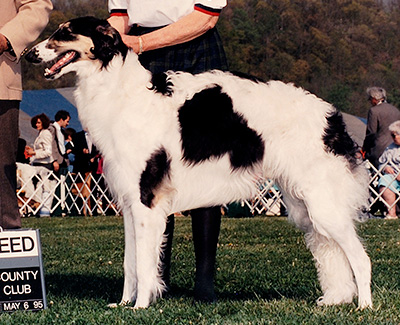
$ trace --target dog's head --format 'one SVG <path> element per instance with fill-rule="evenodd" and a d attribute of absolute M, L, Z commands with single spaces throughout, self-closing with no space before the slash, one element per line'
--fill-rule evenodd
<path fill-rule="evenodd" d="M 116 54 L 120 54 L 124 57 L 126 56 L 128 49 L 122 41 L 118 31 L 113 28 L 106 20 L 102 20 L 92 17 L 82 17 L 70 20 L 64 23 L 46 40 L 33 47 L 26 55 L 26 59 L 30 62 L 37 64 L 55 61 L 53 65 L 45 70 L 45 78 L 50 79 L 56 79 L 65 74 L 71 71 L 76 71 L 78 62 L 87 61 L 97 63 L 100 68 L 105 68 Z"/>

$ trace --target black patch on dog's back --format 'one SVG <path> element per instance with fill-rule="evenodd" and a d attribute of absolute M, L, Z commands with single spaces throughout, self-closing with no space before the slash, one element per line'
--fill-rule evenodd
<path fill-rule="evenodd" d="M 242 116 L 233 111 L 232 100 L 226 93 L 222 93 L 220 85 L 212 88 L 206 89 L 194 95 L 192 99 L 186 101 L 179 111 L 179 119 L 181 130 L 181 134 L 183 154 L 183 159 L 192 164 L 199 163 L 213 157 L 219 158 L 225 154 L 229 154 L 231 164 L 233 169 L 250 166 L 258 161 L 262 160 L 264 152 L 264 144 L 260 135 L 248 127 L 247 122 Z"/>
<path fill-rule="evenodd" d="M 328 126 L 325 131 L 323 138 L 324 143 L 328 151 L 338 155 L 344 156 L 352 165 L 356 164 L 356 156 L 358 152 L 358 148 L 357 144 L 353 141 L 349 135 L 346 130 L 346 126 L 343 120 L 342 114 L 340 112 L 336 112 L 327 118 Z"/>
<path fill-rule="evenodd" d="M 155 196 L 154 191 L 161 183 L 164 178 L 168 176 L 170 168 L 170 161 L 164 148 L 162 148 L 153 153 L 147 163 L 146 167 L 141 176 L 140 183 L 140 196 L 141 202 L 145 205 L 150 208 L 153 200 Z"/>
<path fill-rule="evenodd" d="M 173 92 L 172 88 L 173 84 L 169 79 L 168 81 L 168 75 L 165 73 L 159 73 L 157 74 L 153 74 L 152 77 L 152 81 L 151 79 L 152 86 L 150 89 L 162 94 L 166 96 L 171 96 Z"/>

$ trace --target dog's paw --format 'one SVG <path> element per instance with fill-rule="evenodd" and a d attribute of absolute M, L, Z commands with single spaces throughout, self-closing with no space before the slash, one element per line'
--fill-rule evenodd
<path fill-rule="evenodd" d="M 109 308 L 113 308 L 124 307 L 128 304 L 130 303 L 127 301 L 122 301 L 119 303 L 111 303 L 106 306 Z"/>
<path fill-rule="evenodd" d="M 317 307 L 318 306 L 322 306 L 326 305 L 325 300 L 324 302 L 324 297 L 322 296 L 320 297 L 316 300 Z"/>
<path fill-rule="evenodd" d="M 359 310 L 370 309 L 372 310 L 373 308 L 372 300 L 371 299 L 367 299 L 363 301 L 359 300 L 358 307 L 357 309 Z"/>
<path fill-rule="evenodd" d="M 119 306 L 119 304 L 115 303 L 111 303 L 106 306 L 109 308 L 118 308 Z"/>
<path fill-rule="evenodd" d="M 342 298 L 325 296 L 321 296 L 316 300 L 317 306 L 330 306 L 335 305 L 348 304 L 352 302 L 352 297 Z"/>
<path fill-rule="evenodd" d="M 148 299 L 137 299 L 132 309 L 143 309 L 148 308 L 150 304 L 150 300 Z"/>

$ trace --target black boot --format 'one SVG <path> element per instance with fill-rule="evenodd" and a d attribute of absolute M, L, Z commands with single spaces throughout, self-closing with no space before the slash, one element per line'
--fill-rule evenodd
<path fill-rule="evenodd" d="M 214 278 L 216 254 L 219 233 L 220 229 L 221 217 L 220 207 L 215 207 L 211 208 L 206 208 L 191 210 L 193 238 L 196 258 L 196 272 L 194 294 L 195 301 L 208 302 L 212 302 L 216 300 L 216 296 L 214 290 Z"/>
<path fill-rule="evenodd" d="M 171 266 L 172 244 L 173 238 L 175 219 L 173 214 L 168 216 L 167 221 L 166 228 L 164 234 L 165 235 L 167 239 L 165 243 L 162 248 L 161 260 L 162 264 L 162 273 L 161 277 L 164 282 L 166 286 L 166 292 L 168 292 L 170 288 L 170 270 Z"/>

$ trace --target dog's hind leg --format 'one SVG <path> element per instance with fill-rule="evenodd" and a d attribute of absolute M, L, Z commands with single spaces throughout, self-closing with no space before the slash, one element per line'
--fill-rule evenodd
<path fill-rule="evenodd" d="M 166 226 L 166 215 L 159 209 L 155 208 L 151 209 L 142 205 L 134 209 L 134 223 L 136 239 L 136 255 L 137 261 L 136 265 L 137 285 L 137 294 L 134 309 L 148 307 L 151 301 L 161 295 L 165 288 L 165 286 L 161 279 L 160 262 L 161 247 L 164 242 L 164 238 L 163 234 Z"/>
<path fill-rule="evenodd" d="M 371 275 L 371 266 L 370 261 L 356 233 L 353 222 L 354 208 L 348 205 L 348 200 L 343 197 L 342 193 L 335 196 L 328 193 L 335 193 L 325 187 L 330 186 L 325 183 L 320 187 L 316 186 L 312 191 L 305 199 L 306 204 L 313 224 L 313 231 L 308 233 L 306 236 L 307 245 L 313 254 L 316 261 L 321 287 L 324 295 L 317 301 L 321 305 L 328 305 L 346 303 L 351 302 L 358 289 L 359 307 L 363 308 L 372 306 L 370 287 Z"/>
<path fill-rule="evenodd" d="M 317 300 L 318 305 L 330 305 L 346 303 L 351 303 L 355 294 L 357 289 L 353 278 L 353 274 L 349 263 L 342 250 L 333 239 L 329 239 L 323 235 L 313 230 L 305 235 L 305 237 L 307 246 L 313 255 L 315 261 L 322 292 L 324 295 Z"/>
<path fill-rule="evenodd" d="M 358 304 L 359 308 L 363 309 L 372 307 L 371 286 L 371 264 L 370 260 L 361 243 L 355 232 L 350 238 L 347 238 L 348 240 L 342 242 L 340 245 L 344 251 L 352 267 L 357 285 L 358 289 Z"/>
<path fill-rule="evenodd" d="M 295 223 L 298 228 L 305 232 L 305 236 L 306 244 L 313 255 L 318 273 L 318 276 L 324 296 L 318 299 L 318 304 L 335 304 L 351 302 L 356 291 L 356 289 L 351 269 L 349 264 L 341 249 L 333 240 L 329 240 L 315 230 L 304 201 L 294 198 L 287 193 L 283 192 L 284 200 L 289 212 L 289 220 Z"/>
<path fill-rule="evenodd" d="M 331 234 L 332 238 L 337 242 L 344 252 L 350 264 L 353 271 L 358 290 L 358 304 L 359 308 L 363 309 L 368 307 L 372 307 L 371 287 L 371 263 L 369 258 L 355 231 L 355 228 L 347 230 L 343 229 Z"/>

